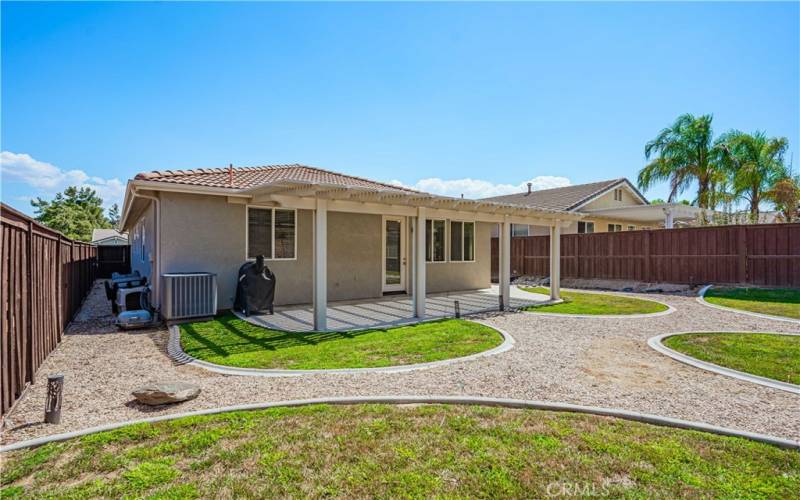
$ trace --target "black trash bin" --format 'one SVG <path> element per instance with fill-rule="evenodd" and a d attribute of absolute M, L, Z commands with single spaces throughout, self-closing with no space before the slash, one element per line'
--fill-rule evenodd
<path fill-rule="evenodd" d="M 264 263 L 264 255 L 257 257 L 254 262 L 247 262 L 240 267 L 238 274 L 238 282 L 234 308 L 247 316 L 254 312 L 268 310 L 271 315 L 274 311 L 273 306 L 276 280 L 275 276 Z"/>

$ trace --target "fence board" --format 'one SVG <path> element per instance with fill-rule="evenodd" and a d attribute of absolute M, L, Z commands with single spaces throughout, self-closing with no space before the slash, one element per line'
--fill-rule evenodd
<path fill-rule="evenodd" d="M 561 278 L 636 280 L 635 281 L 691 284 L 709 283 L 799 287 L 800 283 L 800 224 L 769 224 L 771 225 L 716 226 L 662 230 L 630 231 L 610 233 L 572 234 L 561 236 Z M 549 276 L 549 236 L 532 236 L 511 238 L 511 275 Z M 491 248 L 492 277 L 496 280 L 499 263 L 497 238 L 493 238 Z"/>
<path fill-rule="evenodd" d="M 2 280 L 0 284 L 0 305 L 2 312 L 0 339 L 0 414 L 5 415 L 29 384 L 33 382 L 37 370 L 60 341 L 64 328 L 74 315 L 91 286 L 96 274 L 96 248 L 92 245 L 67 239 L 57 232 L 43 226 L 3 203 L 0 207 L 0 223 L 2 247 Z"/>

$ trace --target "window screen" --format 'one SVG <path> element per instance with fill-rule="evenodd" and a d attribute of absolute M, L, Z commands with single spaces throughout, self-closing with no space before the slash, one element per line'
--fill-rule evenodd
<path fill-rule="evenodd" d="M 263 255 L 267 258 L 272 258 L 272 209 L 264 209 L 250 208 L 248 211 L 248 249 L 247 254 L 248 258 L 255 258 L 259 255 Z"/>

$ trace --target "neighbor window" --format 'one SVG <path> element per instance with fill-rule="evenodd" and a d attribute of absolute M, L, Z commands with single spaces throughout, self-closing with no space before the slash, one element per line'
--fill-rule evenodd
<path fill-rule="evenodd" d="M 142 221 L 139 225 L 139 234 L 140 250 L 139 248 L 140 255 L 140 259 L 143 264 L 146 260 L 146 247 L 145 234 L 146 234 L 144 222 Z"/>
<path fill-rule="evenodd" d="M 474 222 L 470 222 L 450 221 L 450 261 L 461 262 L 474 261 Z"/>
<path fill-rule="evenodd" d="M 426 261 L 431 262 L 443 262 L 446 260 L 445 255 L 445 220 L 426 220 Z"/>
<path fill-rule="evenodd" d="M 296 250 L 296 211 L 285 209 L 257 208 L 248 207 L 247 247 L 247 258 L 253 259 L 262 254 L 268 259 L 294 259 Z"/>
<path fill-rule="evenodd" d="M 635 231 L 637 229 L 636 226 L 632 225 L 628 225 L 627 228 L 628 231 Z"/>
<path fill-rule="evenodd" d="M 622 231 L 622 225 L 620 224 L 608 224 L 608 232 L 618 232 Z"/>
<path fill-rule="evenodd" d="M 615 189 L 614 192 L 614 199 L 617 201 L 622 201 L 623 197 L 623 190 L 621 189 Z"/>
<path fill-rule="evenodd" d="M 529 236 L 529 226 L 526 224 L 511 224 L 511 237 L 525 237 Z"/>
<path fill-rule="evenodd" d="M 582 221 L 578 222 L 578 233 L 582 234 L 587 233 L 593 233 L 594 231 L 594 223 L 592 222 L 585 222 Z"/>

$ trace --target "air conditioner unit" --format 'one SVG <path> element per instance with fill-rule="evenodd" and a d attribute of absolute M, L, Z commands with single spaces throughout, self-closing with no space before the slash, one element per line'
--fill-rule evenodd
<path fill-rule="evenodd" d="M 161 313 L 165 319 L 170 320 L 212 316 L 216 314 L 217 308 L 217 285 L 216 274 L 198 272 L 200 273 L 171 273 L 163 274 L 163 295 Z"/>

